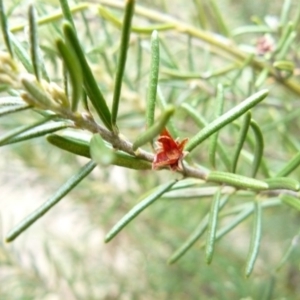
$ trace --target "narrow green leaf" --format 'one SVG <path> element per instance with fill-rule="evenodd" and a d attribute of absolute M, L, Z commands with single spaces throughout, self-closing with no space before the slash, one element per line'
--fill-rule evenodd
<path fill-rule="evenodd" d="M 169 48 L 169 43 L 168 43 L 163 39 L 161 37 L 160 42 L 161 48 L 165 53 L 164 52 L 165 56 L 169 59 L 166 62 L 166 64 L 168 64 L 170 68 L 178 69 L 179 67 L 177 61 L 177 60 L 172 53 Z"/>
<path fill-rule="evenodd" d="M 281 170 L 274 176 L 277 177 L 285 177 L 287 176 L 295 170 L 300 164 L 300 152 L 298 152 Z"/>
<path fill-rule="evenodd" d="M 217 88 L 216 111 L 215 117 L 218 118 L 223 113 L 224 101 L 224 89 L 222 84 L 218 84 Z M 209 148 L 209 160 L 212 165 L 214 168 L 216 167 L 215 160 L 216 153 L 218 141 L 218 131 L 211 136 Z"/>
<path fill-rule="evenodd" d="M 256 260 L 258 255 L 260 244 L 261 239 L 262 213 L 262 209 L 260 203 L 254 200 L 253 226 L 253 229 L 251 238 L 249 251 L 245 269 L 245 277 L 249 277 L 252 272 Z"/>
<path fill-rule="evenodd" d="M 14 51 L 15 54 L 20 61 L 23 65 L 27 71 L 27 72 L 32 73 L 33 73 L 33 67 L 29 56 L 26 50 L 19 41 L 15 38 L 13 34 L 10 34 L 10 38 Z"/>
<path fill-rule="evenodd" d="M 197 110 L 187 103 L 182 103 L 180 107 L 184 109 L 184 110 L 194 121 L 199 127 L 204 127 L 208 125 L 208 123 L 198 112 L 197 114 Z M 218 142 L 216 151 L 217 150 L 220 157 L 220 158 L 228 171 L 231 170 L 231 163 L 228 157 L 227 152 L 224 147 L 222 143 L 219 143 Z"/>
<path fill-rule="evenodd" d="M 35 76 L 38 81 L 40 81 L 40 65 L 41 67 L 39 50 L 38 39 L 38 30 L 36 22 L 36 13 L 34 8 L 33 5 L 30 5 L 28 14 L 29 16 L 29 32 L 30 48 L 31 58 Z"/>
<path fill-rule="evenodd" d="M 28 103 L 37 106 L 43 109 L 53 109 L 57 106 L 54 100 L 44 91 L 39 83 L 35 81 L 33 81 L 29 78 L 23 77 L 22 79 L 21 77 L 21 82 L 26 90 L 32 97 L 33 103 Z M 24 100 L 28 100 L 29 101 L 30 99 L 26 97 L 23 97 Z"/>
<path fill-rule="evenodd" d="M 17 112 L 32 108 L 33 107 L 27 104 L 20 104 L 22 105 L 17 105 L 1 107 L 0 110 L 0 117 L 3 116 L 8 115 L 8 114 Z"/>
<path fill-rule="evenodd" d="M 2 143 L 2 145 L 6 145 L 15 143 L 35 138 L 43 136 L 47 134 L 49 134 L 71 126 L 73 125 L 69 123 L 64 121 L 59 121 L 61 122 L 50 123 L 44 124 L 31 129 L 21 133 L 13 137 L 6 141 L 6 143 Z"/>
<path fill-rule="evenodd" d="M 295 249 L 299 244 L 299 232 L 292 240 L 289 246 L 285 252 L 277 267 L 276 266 L 276 271 L 279 271 L 282 267 L 287 261 L 288 260 Z"/>
<path fill-rule="evenodd" d="M 217 171 L 211 171 L 207 176 L 207 181 L 210 182 L 214 182 L 222 184 L 226 184 L 237 187 L 238 188 L 247 189 L 247 188 L 255 190 L 263 190 L 268 189 L 268 184 L 262 181 L 252 178 L 230 173 Z"/>
<path fill-rule="evenodd" d="M 289 22 L 285 27 L 281 36 L 277 44 L 277 46 L 275 50 L 274 49 L 274 53 L 278 54 L 284 47 L 286 42 L 287 42 L 290 36 L 293 32 L 294 28 L 294 26 L 293 22 Z M 279 57 L 278 59 L 280 59 Z"/>
<path fill-rule="evenodd" d="M 235 173 L 236 171 L 237 163 L 243 146 L 245 141 L 250 124 L 251 118 L 251 113 L 250 111 L 245 114 L 242 126 L 240 130 L 239 136 L 237 139 L 235 148 L 233 152 L 232 168 L 232 172 Z"/>
<path fill-rule="evenodd" d="M 151 170 L 152 166 L 150 162 L 140 159 L 136 157 L 132 156 L 120 151 L 117 151 L 112 162 L 112 164 L 122 167 L 123 167 L 136 170 Z"/>
<path fill-rule="evenodd" d="M 251 129 L 253 130 L 256 142 L 254 151 L 253 155 L 254 157 L 252 165 L 252 169 L 251 176 L 254 177 L 256 176 L 259 166 L 260 167 L 263 155 L 264 146 L 264 142 L 262 133 L 257 123 L 252 119 L 250 123 Z"/>
<path fill-rule="evenodd" d="M 209 264 L 211 263 L 213 257 L 214 249 L 218 219 L 219 206 L 221 197 L 221 191 L 219 188 L 215 195 L 212 203 L 210 212 L 209 217 L 207 232 L 206 243 L 206 251 L 205 249 L 206 257 L 206 263 Z"/>
<path fill-rule="evenodd" d="M 155 111 L 156 100 L 157 88 L 158 81 L 159 67 L 159 42 L 157 30 L 152 33 L 151 40 L 151 58 L 150 71 L 148 84 L 147 97 L 146 118 L 146 122 L 147 128 L 151 127 L 154 123 Z"/>
<path fill-rule="evenodd" d="M 262 70 L 257 77 L 257 78 L 254 84 L 255 88 L 257 88 L 257 89 L 261 87 L 265 82 L 268 77 L 270 72 L 270 68 L 268 67 L 263 68 Z"/>
<path fill-rule="evenodd" d="M 206 79 L 204 80 L 210 79 L 216 77 L 222 76 L 232 71 L 240 68 L 240 66 L 236 63 L 234 63 L 215 70 L 209 71 L 203 72 L 205 73 L 189 72 L 183 72 L 182 70 L 172 69 L 164 67 L 161 71 L 163 74 L 175 79 L 186 80 L 197 79 Z"/>
<path fill-rule="evenodd" d="M 77 109 L 80 98 L 82 95 L 83 75 L 81 67 L 72 48 L 69 47 L 60 39 L 56 41 L 56 45 L 59 52 L 69 73 L 71 82 L 72 90 L 72 101 L 71 108 L 74 113 Z"/>
<path fill-rule="evenodd" d="M 49 14 L 45 14 L 45 16 L 41 17 L 37 20 L 37 23 L 39 26 L 51 23 L 53 24 L 55 21 L 59 21 L 63 16 L 61 9 L 56 10 L 58 11 Z M 90 7 L 89 3 L 83 2 L 85 3 L 82 3 L 72 6 L 70 10 L 73 13 L 79 12 L 87 9 Z M 27 25 L 26 23 L 22 23 L 11 27 L 11 32 L 18 32 L 24 30 L 24 29 Z"/>
<path fill-rule="evenodd" d="M 16 96 L 5 96 L 0 98 L 0 107 L 3 106 L 16 106 L 26 104 L 20 97 Z"/>
<path fill-rule="evenodd" d="M 297 32 L 293 30 L 287 38 L 285 42 L 280 50 L 280 52 L 276 55 L 276 59 L 278 60 L 282 60 L 282 59 L 286 58 L 286 56 L 289 50 L 292 45 L 293 42 L 297 36 Z"/>
<path fill-rule="evenodd" d="M 170 118 L 174 113 L 176 109 L 172 106 L 167 106 L 165 110 L 162 113 L 159 119 L 150 127 L 144 132 L 138 136 L 134 143 L 133 144 L 133 151 L 137 150 L 140 146 L 144 145 L 147 143 L 152 141 L 155 137 L 159 135 L 161 131 L 165 128 Z"/>
<path fill-rule="evenodd" d="M 71 25 L 66 22 L 63 27 L 64 32 L 66 39 L 70 46 L 74 51 L 81 66 L 82 72 L 84 75 L 84 85 L 86 92 L 97 112 L 104 124 L 109 130 L 113 129 L 111 121 L 111 115 L 105 100 L 98 86 L 95 78 L 86 60 L 85 56 L 74 31 Z"/>
<path fill-rule="evenodd" d="M 265 181 L 268 185 L 270 190 L 271 189 L 286 189 L 295 191 L 299 191 L 300 187 L 300 185 L 298 181 L 292 178 L 282 177 L 275 177 L 273 178 L 269 178 L 263 181 Z"/>
<path fill-rule="evenodd" d="M 157 87 L 157 95 L 158 95 L 157 99 L 161 109 L 162 110 L 164 111 L 168 106 L 167 102 L 165 98 L 159 85 Z M 175 138 L 179 137 L 179 134 L 177 130 L 173 120 L 171 118 L 166 126 L 168 130 L 174 138 Z"/>
<path fill-rule="evenodd" d="M 208 224 L 208 215 L 206 215 L 192 233 L 184 243 L 172 254 L 168 260 L 168 264 L 173 264 L 179 260 L 191 247 L 195 244 L 204 233 L 206 231 Z"/>
<path fill-rule="evenodd" d="M 300 211 L 300 199 L 295 197 L 291 195 L 285 194 L 281 194 L 280 197 L 281 201 L 285 204 Z"/>
<path fill-rule="evenodd" d="M 191 151 L 207 138 L 211 135 L 219 130 L 227 124 L 233 121 L 263 100 L 268 94 L 268 90 L 263 90 L 256 93 L 251 96 L 227 112 L 212 122 L 204 128 L 190 140 L 186 146 L 185 150 Z"/>
<path fill-rule="evenodd" d="M 116 74 L 115 79 L 114 90 L 112 108 L 112 123 L 114 127 L 116 127 L 116 123 L 118 112 L 122 84 L 125 67 L 127 56 L 128 48 L 130 37 L 131 27 L 131 23 L 134 12 L 135 0 L 125 0 L 125 10 L 123 22 L 122 27 L 121 39 L 119 56 L 118 61 Z"/>
<path fill-rule="evenodd" d="M 289 12 L 291 8 L 292 1 L 290 0 L 285 0 L 282 7 L 280 18 L 280 25 L 281 27 L 285 25 L 289 19 Z"/>
<path fill-rule="evenodd" d="M 89 158 L 90 158 L 90 146 L 88 142 L 84 140 L 82 140 L 72 137 L 68 137 L 55 134 L 52 134 L 47 136 L 47 141 L 51 144 L 59 148 L 67 151 L 71 153 Z"/>
<path fill-rule="evenodd" d="M 273 63 L 273 67 L 279 70 L 285 71 L 288 72 L 293 72 L 295 68 L 295 63 L 292 61 L 282 60 L 278 60 L 280 61 L 276 61 Z"/>
<path fill-rule="evenodd" d="M 110 145 L 106 144 L 99 134 L 95 134 L 92 139 L 90 145 L 90 154 L 93 159 L 94 160 L 101 165 L 106 166 L 111 164 L 131 169 L 140 170 L 147 170 L 151 169 L 151 163 L 147 161 L 138 158 L 127 154 L 123 152 L 114 150 Z"/>
<path fill-rule="evenodd" d="M 300 20 L 300 6 L 297 6 L 296 11 L 294 14 L 294 18 L 293 21 L 295 25 L 295 28 L 298 28 Z"/>
<path fill-rule="evenodd" d="M 171 264 L 175 263 L 178 260 L 196 243 L 203 234 L 207 228 L 209 219 L 209 217 L 208 212 L 206 215 L 188 238 L 171 256 L 168 260 L 168 263 Z M 226 195 L 222 197 L 222 198 L 219 205 L 219 211 L 222 209 L 229 199 L 229 195 Z"/>
<path fill-rule="evenodd" d="M 136 65 L 136 75 L 135 80 L 137 88 L 135 89 L 139 90 L 141 78 L 142 73 L 143 61 L 143 54 L 142 41 L 141 37 L 138 37 L 136 44 L 137 48 Z"/>
<path fill-rule="evenodd" d="M 197 17 L 196 19 L 199 23 L 201 28 L 203 29 L 207 29 L 207 16 L 205 12 L 204 5 L 203 1 L 199 0 L 193 0 L 195 7 L 195 13 L 197 13 Z"/>
<path fill-rule="evenodd" d="M 133 32 L 143 34 L 150 34 L 155 30 L 160 31 L 164 31 L 169 30 L 174 28 L 176 26 L 172 23 L 163 23 L 161 24 L 155 24 L 144 27 L 131 26 L 131 32 Z M 115 14 L 112 13 L 101 5 L 98 6 L 98 11 L 102 18 L 108 21 L 113 25 L 118 28 L 122 28 L 122 23 Z"/>
<path fill-rule="evenodd" d="M 222 34 L 227 37 L 231 36 L 230 35 L 230 33 L 226 25 L 225 21 L 221 12 L 218 6 L 218 5 L 215 0 L 210 0 L 212 1 L 209 1 L 211 7 L 214 15 L 215 15 L 215 19 L 217 23 L 221 34 Z"/>
<path fill-rule="evenodd" d="M 142 197 L 143 200 L 142 200 L 129 211 L 107 234 L 105 238 L 106 243 L 113 239 L 122 229 L 146 208 L 157 200 L 173 186 L 178 180 L 172 180 L 165 184 L 158 186 L 151 194 L 147 194 L 146 198 Z"/>
<path fill-rule="evenodd" d="M 0 11 L 1 27 L 4 40 L 6 47 L 12 58 L 13 58 L 12 43 L 10 37 L 10 32 L 8 26 L 7 19 L 4 6 L 4 0 L 0 0 Z"/>
<path fill-rule="evenodd" d="M 60 4 L 63 14 L 64 18 L 71 24 L 75 31 L 75 27 L 72 15 L 72 13 L 69 6 L 68 1 L 69 0 L 59 0 Z"/>
<path fill-rule="evenodd" d="M 245 209 L 229 222 L 230 223 L 224 226 L 219 230 L 218 231 L 216 235 L 216 240 L 218 240 L 220 239 L 232 230 L 239 224 L 243 222 L 246 218 L 250 216 L 253 211 L 253 208 L 249 208 Z M 203 248 L 204 246 L 206 244 L 203 244 Z"/>
<path fill-rule="evenodd" d="M 275 31 L 275 29 L 268 27 L 270 26 L 264 25 L 248 25 L 244 26 L 241 26 L 235 29 L 231 32 L 231 34 L 233 37 L 244 34 L 253 33 L 274 33 Z"/>
<path fill-rule="evenodd" d="M 75 187 L 96 167 L 96 162 L 91 161 L 81 168 L 79 172 L 71 177 L 64 185 L 60 187 L 58 191 L 51 197 L 41 206 L 33 212 L 8 233 L 6 237 L 6 242 L 11 242 L 47 212 Z"/>
<path fill-rule="evenodd" d="M 19 127 L 19 128 L 14 129 L 6 134 L 0 136 L 0 146 L 7 144 L 8 144 L 10 139 L 32 129 L 34 129 L 47 122 L 51 120 L 52 118 L 53 117 L 50 117 L 46 118 L 29 125 Z"/>

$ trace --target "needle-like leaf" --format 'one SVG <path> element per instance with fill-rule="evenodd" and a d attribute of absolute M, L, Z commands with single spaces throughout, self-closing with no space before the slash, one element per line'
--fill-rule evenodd
<path fill-rule="evenodd" d="M 109 145 L 105 142 L 99 134 L 95 134 L 92 139 L 90 143 L 90 154 L 93 160 L 99 164 L 103 166 L 107 166 L 111 164 L 131 169 L 140 170 L 147 170 L 152 168 L 150 162 L 143 160 L 133 156 L 127 154 L 121 151 L 116 151 Z"/>
<path fill-rule="evenodd" d="M 283 177 L 287 176 L 295 170 L 300 164 L 300 152 L 298 152 L 289 162 L 285 164 L 285 166 L 274 176 L 277 177 Z"/>
<path fill-rule="evenodd" d="M 211 171 L 207 176 L 207 181 L 215 182 L 220 183 L 231 185 L 240 188 L 247 188 L 255 190 L 263 190 L 268 189 L 268 185 L 266 182 L 255 179 L 235 174 L 225 172 L 215 171 Z"/>
<path fill-rule="evenodd" d="M 189 141 L 184 149 L 190 152 L 195 148 L 202 142 L 214 133 L 216 132 L 226 125 L 239 117 L 263 100 L 268 94 L 268 90 L 263 90 L 256 93 L 251 96 L 215 120 L 205 127 Z"/>
<path fill-rule="evenodd" d="M 142 197 L 143 200 L 142 200 L 129 211 L 107 234 L 105 238 L 106 243 L 113 239 L 122 229 L 146 208 L 157 200 L 173 186 L 177 181 L 178 180 L 172 180 L 167 183 L 160 186 L 155 189 L 150 195 L 148 192 L 146 198 Z"/>
<path fill-rule="evenodd" d="M 90 149 L 89 142 L 77 138 L 71 137 L 62 136 L 57 134 L 51 134 L 47 136 L 47 141 L 51 144 L 59 148 L 67 151 L 71 153 L 89 158 L 90 158 Z"/>
<path fill-rule="evenodd" d="M 75 32 L 71 24 L 65 23 L 63 27 L 65 36 L 68 44 L 74 51 L 81 66 L 82 71 L 84 75 L 84 86 L 87 94 L 98 114 L 104 124 L 109 130 L 113 129 L 111 121 L 111 115 L 105 100 L 98 86 L 95 78 L 90 68 L 86 59 L 83 51 L 80 45 Z"/>
<path fill-rule="evenodd" d="M 210 264 L 212 260 L 214 251 L 214 247 L 215 243 L 217 226 L 218 222 L 218 217 L 219 207 L 221 196 L 221 191 L 219 188 L 215 195 L 212 203 L 210 212 L 209 217 L 208 228 L 207 228 L 206 249 L 205 251 L 206 255 L 206 260 L 207 264 Z"/>
<path fill-rule="evenodd" d="M 40 81 L 40 65 L 41 67 L 39 50 L 38 37 L 38 31 L 36 21 L 36 13 L 34 8 L 33 5 L 30 5 L 28 14 L 29 16 L 29 30 L 30 50 L 32 63 L 34 71 L 37 81 Z"/>
<path fill-rule="evenodd" d="M 11 242 L 35 222 L 40 218 L 54 206 L 65 196 L 75 187 L 96 167 L 96 162 L 91 161 L 81 168 L 79 172 L 71 177 L 64 185 L 59 188 L 59 190 L 42 205 L 22 221 L 14 228 L 7 234 L 6 239 L 7 242 Z"/>
<path fill-rule="evenodd" d="M 208 225 L 209 217 L 209 213 L 206 214 L 206 215 L 201 221 L 188 238 L 172 255 L 168 260 L 168 263 L 171 264 L 175 263 L 178 260 L 196 243 L 206 230 Z M 219 210 L 221 210 L 227 202 L 229 199 L 229 195 L 226 195 L 222 197 L 222 198 L 219 205 Z"/>
<path fill-rule="evenodd" d="M 7 144 L 9 144 L 9 140 L 27 131 L 33 130 L 43 124 L 46 123 L 52 119 L 52 117 L 47 117 L 49 118 L 46 118 L 29 125 L 14 129 L 11 131 L 1 136 L 0 137 L 0 146 Z"/>
<path fill-rule="evenodd" d="M 23 132 L 17 135 L 15 135 L 8 140 L 5 141 L 7 142 L 0 144 L 2 145 L 6 145 L 28 140 L 46 135 L 69 127 L 72 127 L 72 124 L 64 121 L 59 121 L 61 122 L 53 122 L 40 125 L 29 130 Z"/>
<path fill-rule="evenodd" d="M 259 166 L 260 167 L 263 155 L 264 146 L 264 142 L 262 133 L 257 123 L 252 119 L 250 123 L 250 125 L 254 133 L 255 138 L 256 142 L 254 151 L 253 155 L 254 157 L 252 165 L 252 169 L 251 176 L 254 177 L 256 176 Z"/>
<path fill-rule="evenodd" d="M 120 51 L 118 61 L 117 69 L 115 78 L 114 91 L 112 109 L 112 124 L 116 129 L 116 123 L 118 112 L 122 84 L 125 67 L 127 56 L 129 42 L 131 29 L 131 23 L 134 11 L 135 0 L 126 0 L 125 5 L 125 9 L 124 18 L 122 26 L 122 30 L 120 47 Z"/>
<path fill-rule="evenodd" d="M 216 105 L 216 111 L 215 115 L 217 119 L 223 112 L 224 102 L 224 89 L 222 84 L 218 84 L 217 88 Z M 215 169 L 216 165 L 215 162 L 217 146 L 218 144 L 218 131 L 211 136 L 209 148 L 209 159 L 211 164 Z"/>
<path fill-rule="evenodd" d="M 60 39 L 56 41 L 56 45 L 59 52 L 69 73 L 72 89 L 72 99 L 71 108 L 74 113 L 77 109 L 80 98 L 82 95 L 83 75 L 81 67 L 77 59 L 76 55 L 72 49 L 72 48 L 69 47 Z"/>
<path fill-rule="evenodd" d="M 7 18 L 5 13 L 4 4 L 4 0 L 0 0 L 0 16 L 2 33 L 3 35 L 5 44 L 9 53 L 10 53 L 11 57 L 13 57 L 12 44 L 10 36 L 10 32 L 8 28 Z"/>
<path fill-rule="evenodd" d="M 254 267 L 255 262 L 257 258 L 260 245 L 261 237 L 261 231 L 262 215 L 262 211 L 261 204 L 254 200 L 253 226 L 253 229 L 251 238 L 250 245 L 247 262 L 246 263 L 245 273 L 246 277 L 250 276 Z"/>
<path fill-rule="evenodd" d="M 137 138 L 133 144 L 133 149 L 134 151 L 138 149 L 141 146 L 151 141 L 157 136 L 159 135 L 161 131 L 165 128 L 170 118 L 174 113 L 176 109 L 172 106 L 167 106 L 158 120 L 150 127 L 144 132 L 137 137 Z"/>
<path fill-rule="evenodd" d="M 151 58 L 150 71 L 148 83 L 147 97 L 146 118 L 146 124 L 147 128 L 151 127 L 154 123 L 155 113 L 156 98 L 157 90 L 158 79 L 159 67 L 159 42 L 157 30 L 152 33 L 151 40 Z"/>
<path fill-rule="evenodd" d="M 242 148 L 245 141 L 250 124 L 251 118 L 251 112 L 247 112 L 244 117 L 243 123 L 241 128 L 240 131 L 239 136 L 237 139 L 235 148 L 233 152 L 232 171 L 234 174 L 236 171 L 237 164 Z"/>

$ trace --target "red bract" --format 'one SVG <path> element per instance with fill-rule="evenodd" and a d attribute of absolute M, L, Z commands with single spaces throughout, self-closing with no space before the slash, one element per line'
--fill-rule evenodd
<path fill-rule="evenodd" d="M 185 154 L 183 150 L 185 145 L 188 140 L 187 138 L 181 141 L 173 139 L 169 132 L 165 128 L 158 138 L 157 143 L 157 147 L 155 156 L 152 165 L 152 169 L 156 169 L 167 166 L 170 166 L 171 169 L 175 171 L 180 169 L 179 163 L 183 158 Z"/>

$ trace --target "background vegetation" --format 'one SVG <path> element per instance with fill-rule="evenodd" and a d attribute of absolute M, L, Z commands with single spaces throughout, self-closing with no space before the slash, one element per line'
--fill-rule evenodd
<path fill-rule="evenodd" d="M 171 255 L 181 246 L 209 213 L 218 185 L 199 178 L 189 178 L 181 189 L 168 192 L 135 219 L 110 243 L 104 244 L 105 235 L 148 191 L 182 175 L 169 171 L 133 170 L 113 165 L 98 167 L 47 214 L 11 244 L 3 242 L 9 230 L 38 207 L 89 160 L 50 145 L 44 136 L 13 144 L 11 138 L 3 142 L 3 137 L 14 130 L 41 120 L 38 110 L 28 109 L 2 116 L 0 124 L 1 166 L 1 207 L 0 290 L 1 299 L 286 299 L 298 299 L 300 278 L 298 239 L 299 205 L 297 201 L 299 186 L 298 154 L 300 147 L 298 139 L 299 123 L 299 36 L 300 4 L 296 1 L 181 1 L 138 1 L 133 19 L 121 94 L 117 124 L 121 134 L 132 143 L 144 131 L 147 91 L 151 62 L 151 35 L 154 28 L 158 30 L 160 53 L 159 87 L 157 93 L 156 118 L 164 111 L 165 103 L 172 104 L 177 109 L 167 126 L 174 136 L 192 138 L 206 124 L 217 118 L 217 87 L 224 89 L 224 112 L 228 111 L 253 94 L 267 88 L 270 94 L 251 110 L 252 120 L 258 125 L 250 128 L 238 161 L 236 173 L 251 179 L 256 158 L 260 160 L 256 178 L 262 181 L 279 174 L 286 178 L 290 188 L 268 188 L 267 192 L 244 189 L 233 194 L 219 214 L 217 234 L 257 202 L 262 209 L 260 246 L 251 277 L 245 278 L 245 269 L 249 264 L 249 246 L 254 225 L 252 212 L 242 218 L 236 227 L 215 243 L 213 261 L 209 266 L 206 262 L 205 233 L 175 264 L 166 264 Z M 69 2 L 70 7 L 76 7 L 73 16 L 79 39 L 102 92 L 110 108 L 115 90 L 115 77 L 119 60 L 121 31 L 119 26 L 124 16 L 123 2 L 102 0 L 90 2 Z M 55 41 L 62 36 L 62 14 L 57 17 L 53 14 L 59 10 L 59 1 L 35 1 L 34 5 L 38 18 L 48 17 L 38 28 L 39 43 L 45 67 L 51 80 L 63 88 L 64 82 L 62 62 Z M 211 150 L 213 137 L 205 141 L 186 158 L 187 162 L 200 170 L 232 171 L 230 166 L 243 123 L 251 115 L 247 114 L 219 131 L 217 152 Z M 3 1 L 10 30 L 30 57 L 28 1 Z M 6 82 L 1 68 L 2 97 L 15 96 L 24 88 Z M 84 139 L 92 137 L 90 132 L 76 128 L 63 131 Z M 20 73 L 26 73 L 19 56 L 14 54 Z M 234 191 L 225 188 L 221 191 L 225 195 Z M 145 145 L 143 149 L 153 153 L 151 146 Z M 264 140 L 264 147 L 259 142 L 260 132 Z M 295 168 L 282 172 L 292 163 Z M 95 111 L 91 108 L 94 117 L 101 123 Z M 7 108 L 2 102 L 0 114 Z M 282 194 L 288 194 L 291 198 L 280 198 Z M 7 51 L 3 40 L 1 50 Z"/>

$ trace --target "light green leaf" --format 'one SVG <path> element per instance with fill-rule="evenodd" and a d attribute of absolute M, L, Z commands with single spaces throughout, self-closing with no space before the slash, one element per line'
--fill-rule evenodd
<path fill-rule="evenodd" d="M 148 84 L 147 96 L 146 119 L 146 124 L 147 128 L 151 127 L 154 123 L 155 113 L 156 100 L 157 88 L 158 81 L 159 67 L 159 60 L 160 56 L 159 51 L 159 42 L 157 30 L 152 33 L 151 40 L 151 57 L 150 70 Z"/>
<path fill-rule="evenodd" d="M 299 181 L 296 180 L 292 178 L 284 177 L 275 177 L 273 178 L 269 178 L 263 181 L 265 181 L 268 185 L 270 190 L 271 189 L 286 189 L 295 191 L 299 191 L 300 187 Z"/>
<path fill-rule="evenodd" d="M 235 148 L 233 154 L 232 168 L 232 172 L 235 173 L 236 171 L 237 163 L 243 146 L 245 141 L 250 124 L 251 118 L 251 112 L 247 112 L 244 117 L 243 123 L 241 128 L 240 131 L 239 137 L 237 139 Z"/>
<path fill-rule="evenodd" d="M 291 195 L 285 194 L 281 194 L 280 197 L 281 201 L 285 204 L 300 211 L 300 199 L 295 197 Z"/>
<path fill-rule="evenodd" d="M 57 48 L 60 54 L 69 73 L 72 89 L 72 103 L 71 108 L 74 113 L 77 109 L 80 98 L 82 95 L 83 76 L 81 67 L 74 52 L 72 48 L 68 47 L 62 40 L 57 40 L 56 43 Z"/>
<path fill-rule="evenodd" d="M 263 190 L 268 189 L 268 184 L 262 181 L 255 179 L 235 174 L 224 172 L 217 171 L 213 171 L 208 174 L 207 179 L 208 182 L 214 182 L 222 184 L 226 184 L 237 187 L 238 188 L 247 189 L 247 188 L 255 190 Z"/>
<path fill-rule="evenodd" d="M 167 106 L 163 112 L 162 113 L 159 119 L 150 127 L 144 132 L 138 136 L 133 144 L 133 149 L 134 151 L 138 149 L 139 147 L 144 145 L 147 143 L 152 141 L 155 137 L 159 135 L 166 126 L 170 118 L 175 112 L 175 108 L 172 106 Z"/>
<path fill-rule="evenodd" d="M 124 227 L 136 217 L 144 210 L 150 205 L 160 198 L 163 194 L 170 190 L 173 185 L 178 181 L 176 180 L 172 180 L 165 184 L 161 185 L 158 187 L 150 194 L 148 194 L 148 192 L 146 197 L 142 197 L 142 200 L 136 205 L 120 220 L 117 223 L 107 234 L 105 238 L 106 243 L 113 239 Z"/>
<path fill-rule="evenodd" d="M 125 67 L 127 56 L 129 42 L 131 29 L 131 23 L 134 12 L 135 0 L 127 0 L 125 3 L 125 8 L 124 17 L 122 27 L 121 39 L 119 56 L 118 61 L 115 79 L 114 88 L 113 100 L 112 109 L 112 124 L 116 129 L 116 123 L 118 112 L 122 84 Z"/>
<path fill-rule="evenodd" d="M 82 140 L 72 137 L 68 137 L 55 134 L 52 134 L 47 136 L 47 141 L 51 144 L 59 148 L 74 154 L 90 158 L 90 146 L 88 142 L 84 140 Z"/>
<path fill-rule="evenodd" d="M 8 140 L 4 143 L 1 145 L 6 145 L 15 143 L 35 138 L 43 136 L 47 134 L 55 132 L 68 127 L 72 127 L 72 124 L 64 121 L 60 121 L 58 122 L 53 122 L 41 125 L 33 128 L 29 130 L 23 132 L 17 135 L 15 135 Z"/>
<path fill-rule="evenodd" d="M 248 277 L 250 276 L 254 267 L 255 262 L 257 258 L 259 250 L 261 238 L 261 234 L 262 212 L 261 204 L 254 200 L 253 226 L 252 234 L 251 238 L 249 251 L 245 270 L 245 276 Z"/>
<path fill-rule="evenodd" d="M 104 124 L 109 130 L 113 130 L 111 119 L 111 115 L 105 100 L 98 86 L 95 78 L 89 66 L 84 53 L 77 38 L 76 34 L 73 29 L 72 25 L 65 23 L 63 27 L 65 37 L 67 41 L 67 45 L 73 49 L 77 56 L 77 60 L 78 60 L 81 66 L 82 71 L 84 75 L 84 86 L 87 94 L 98 114 Z"/>
<path fill-rule="evenodd" d="M 233 108 L 215 120 L 205 127 L 197 134 L 192 138 L 190 140 L 186 146 L 185 149 L 190 152 L 211 135 L 219 130 L 227 124 L 233 121 L 263 100 L 268 94 L 268 90 L 263 90 L 256 93 L 237 105 Z"/>
<path fill-rule="evenodd" d="M 171 264 L 175 263 L 178 260 L 196 243 L 203 234 L 207 228 L 209 219 L 209 214 L 207 213 L 206 215 L 201 221 L 188 238 L 171 256 L 168 260 L 168 263 Z M 222 198 L 219 205 L 219 210 L 221 210 L 227 202 L 229 199 L 229 195 L 226 195 L 222 197 Z"/>
<path fill-rule="evenodd" d="M 206 247 L 205 254 L 206 252 L 206 263 L 209 264 L 211 263 L 213 257 L 215 241 L 216 237 L 216 233 L 218 221 L 218 215 L 220 203 L 221 195 L 221 190 L 219 189 L 216 193 L 213 200 L 209 216 L 208 226 L 207 230 Z"/>
<path fill-rule="evenodd" d="M 121 151 L 117 151 L 111 148 L 111 146 L 105 142 L 99 134 L 95 134 L 91 140 L 90 149 L 90 153 L 92 158 L 98 163 L 103 166 L 107 166 L 111 164 L 131 169 L 140 170 L 146 170 L 151 169 L 151 163 L 147 161 L 138 158 L 127 154 Z"/>
<path fill-rule="evenodd" d="M 252 169 L 251 176 L 254 177 L 256 176 L 259 166 L 260 167 L 263 155 L 264 146 L 264 142 L 262 133 L 257 123 L 252 119 L 250 123 L 250 125 L 254 133 L 255 138 L 256 142 L 253 155 L 254 157 L 252 165 Z"/>
<path fill-rule="evenodd" d="M 40 218 L 54 206 L 65 196 L 85 178 L 95 167 L 97 163 L 91 161 L 81 168 L 79 172 L 71 177 L 64 185 L 59 188 L 59 190 L 42 205 L 28 216 L 7 234 L 6 238 L 6 242 L 11 242 L 35 222 Z"/>

